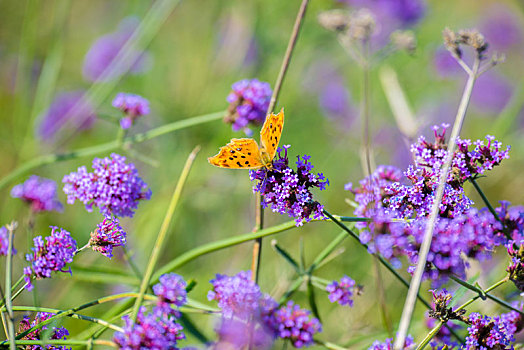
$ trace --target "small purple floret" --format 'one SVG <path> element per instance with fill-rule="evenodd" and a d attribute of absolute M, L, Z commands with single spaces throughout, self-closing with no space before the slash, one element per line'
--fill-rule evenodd
<path fill-rule="evenodd" d="M 127 129 L 131 127 L 135 120 L 142 116 L 150 113 L 149 104 L 148 100 L 138 95 L 125 93 L 119 93 L 115 98 L 112 103 L 113 107 L 121 110 L 126 116 L 120 120 L 120 124 L 123 129 Z"/>
<path fill-rule="evenodd" d="M 466 350 L 489 349 L 504 349 L 511 346 L 511 343 L 515 341 L 512 331 L 515 329 L 511 321 L 505 318 L 484 316 L 478 313 L 473 313 L 469 315 L 470 328 L 469 326 L 465 344 L 462 348 Z"/>
<path fill-rule="evenodd" d="M 14 198 L 20 198 L 26 202 L 31 206 L 32 211 L 36 213 L 44 211 L 62 211 L 63 208 L 57 197 L 57 185 L 55 181 L 48 179 L 39 177 L 33 174 L 29 179 L 24 182 L 13 187 L 11 191 L 11 196 Z"/>
<path fill-rule="evenodd" d="M 99 208 L 102 214 L 106 215 L 123 216 L 133 216 L 140 200 L 149 200 L 151 196 L 151 191 L 143 180 L 138 176 L 138 172 L 133 163 L 125 163 L 126 157 L 113 153 L 110 158 L 108 157 L 102 159 L 98 158 L 94 159 L 92 165 L 94 172 L 88 173 L 85 166 L 80 167 L 77 171 L 65 176 L 62 181 L 65 184 L 63 190 L 68 197 L 67 200 L 68 204 L 72 204 L 77 200 L 83 203 L 88 211 L 92 211 L 92 207 L 95 206 Z"/>
<path fill-rule="evenodd" d="M 341 305 L 347 305 L 351 307 L 353 306 L 353 300 L 352 300 L 354 288 L 356 287 L 355 281 L 346 275 L 344 275 L 340 281 L 334 281 L 326 287 L 326 290 L 329 294 L 329 299 L 332 303 L 336 302 Z"/>
<path fill-rule="evenodd" d="M 187 285 L 183 277 L 174 273 L 169 273 L 160 276 L 159 283 L 153 286 L 153 290 L 154 294 L 158 297 L 158 301 L 157 305 L 160 307 L 165 307 L 169 308 L 173 305 L 177 307 L 184 305 L 187 301 L 187 294 L 186 289 Z"/>
<path fill-rule="evenodd" d="M 110 216 L 106 216 L 102 222 L 98 224 L 96 229 L 91 234 L 89 245 L 94 251 L 97 251 L 109 258 L 113 256 L 112 252 L 114 247 L 121 246 L 125 246 L 126 242 L 126 233 L 119 224 L 119 220 L 115 217 Z"/>
<path fill-rule="evenodd" d="M 52 231 L 51 235 L 43 239 L 42 236 L 38 236 L 33 239 L 34 245 L 32 252 L 26 255 L 26 260 L 30 262 L 30 266 L 24 268 L 25 282 L 26 280 L 28 290 L 32 290 L 33 286 L 31 282 L 33 276 L 39 279 L 46 278 L 50 278 L 52 272 L 71 272 L 70 269 L 64 270 L 67 264 L 72 262 L 77 248 L 76 241 L 70 235 L 70 233 L 60 228 L 51 226 Z"/>
<path fill-rule="evenodd" d="M 9 243 L 9 232 L 6 227 L 0 227 L 0 256 L 6 256 L 8 255 Z M 15 250 L 13 246 L 12 253 L 14 255 L 17 253 L 16 248 Z"/>

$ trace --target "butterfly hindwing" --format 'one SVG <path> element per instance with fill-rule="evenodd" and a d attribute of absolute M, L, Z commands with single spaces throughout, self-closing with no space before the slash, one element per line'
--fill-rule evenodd
<path fill-rule="evenodd" d="M 219 167 L 235 169 L 256 169 L 264 166 L 260 158 L 259 146 L 254 139 L 246 138 L 239 139 L 233 139 L 226 145 L 221 148 L 218 154 L 212 157 L 208 158 L 209 163 Z"/>
<path fill-rule="evenodd" d="M 266 119 L 260 133 L 261 145 L 261 154 L 266 153 L 269 157 L 269 161 L 272 161 L 275 156 L 281 137 L 282 132 L 284 123 L 284 113 L 283 109 L 276 115 L 272 113 L 266 117 Z"/>

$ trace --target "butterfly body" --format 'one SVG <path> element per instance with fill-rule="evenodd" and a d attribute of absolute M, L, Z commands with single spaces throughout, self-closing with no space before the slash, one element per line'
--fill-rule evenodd
<path fill-rule="evenodd" d="M 231 139 L 229 143 L 222 147 L 217 155 L 208 158 L 209 163 L 218 167 L 237 169 L 258 169 L 264 167 L 270 170 L 272 169 L 272 162 L 275 156 L 282 132 L 284 120 L 284 114 L 282 109 L 281 113 L 268 115 L 260 133 L 261 146 L 253 139 L 247 138 Z"/>

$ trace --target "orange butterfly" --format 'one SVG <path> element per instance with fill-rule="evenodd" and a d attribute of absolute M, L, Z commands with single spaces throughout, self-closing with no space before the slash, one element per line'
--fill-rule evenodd
<path fill-rule="evenodd" d="M 208 158 L 209 163 L 215 166 L 219 167 L 237 169 L 256 169 L 264 167 L 270 170 L 272 169 L 272 162 L 275 156 L 276 152 L 282 133 L 284 121 L 284 113 L 283 109 L 276 115 L 272 113 L 267 116 L 260 133 L 261 148 L 254 139 L 247 138 L 233 139 L 226 145 L 222 147 L 217 155 Z"/>

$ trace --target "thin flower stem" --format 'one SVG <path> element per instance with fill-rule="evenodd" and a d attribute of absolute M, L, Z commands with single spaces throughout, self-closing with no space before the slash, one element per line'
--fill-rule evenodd
<path fill-rule="evenodd" d="M 488 287 L 485 291 L 481 291 L 477 288 L 464 281 L 460 280 L 460 284 L 469 289 L 478 293 L 478 294 L 456 309 L 455 311 L 459 311 L 463 309 L 472 303 L 483 295 L 489 296 L 488 292 L 489 292 L 497 288 L 509 280 L 507 277 Z M 429 343 L 434 336 L 438 333 L 440 329 L 446 323 L 439 321 L 435 327 L 428 334 L 418 346 L 416 350 L 421 350 L 425 348 Z M 453 275 L 451 278 L 458 282 L 459 281 L 455 279 Z M 514 309 L 514 311 L 519 311 L 522 315 L 522 311 Z"/>
<path fill-rule="evenodd" d="M 8 247 L 5 277 L 6 298 L 7 322 L 9 337 L 12 341 L 10 344 L 10 350 L 16 350 L 15 331 L 14 324 L 13 305 L 12 307 L 11 293 L 12 271 L 13 233 L 16 228 L 17 224 L 16 222 L 12 222 L 6 226 L 9 233 L 8 240 Z"/>
<path fill-rule="evenodd" d="M 22 175 L 38 167 L 59 162 L 83 157 L 87 157 L 116 150 L 120 148 L 120 144 L 115 140 L 109 142 L 94 146 L 83 148 L 65 153 L 45 155 L 31 160 L 25 163 L 11 172 L 0 180 L 0 190 Z M 123 143 L 124 147 L 133 144 L 144 142 L 155 138 L 178 130 L 197 125 L 222 119 L 225 111 L 212 113 L 186 119 L 167 124 L 136 135 L 130 136 L 125 138 Z"/>
<path fill-rule="evenodd" d="M 455 120 L 449 141 L 447 147 L 447 155 L 440 174 L 437 188 L 430 215 L 427 222 L 422 243 L 418 255 L 417 265 L 410 285 L 404 306 L 397 335 L 392 349 L 399 350 L 403 349 L 415 305 L 416 297 L 419 290 L 429 251 L 437 218 L 440 208 L 444 191 L 456 146 L 456 142 L 461 130 L 465 117 L 480 64 L 480 59 L 476 56 L 473 66 L 472 72 L 468 78 Z"/>
<path fill-rule="evenodd" d="M 187 159 L 175 189 L 165 217 L 161 227 L 154 246 L 140 286 L 138 298 L 136 300 L 131 319 L 135 322 L 145 294 L 150 284 L 150 281 L 163 248 L 164 242 L 167 236 L 168 230 L 181 195 L 182 190 L 185 184 L 194 160 L 200 149 L 200 146 L 196 146 Z"/>
<path fill-rule="evenodd" d="M 491 204 L 487 197 L 482 190 L 478 184 L 475 178 L 470 178 L 470 182 L 471 182 L 489 210 L 495 218 L 498 221 L 502 223 L 502 219 L 499 216 L 494 208 Z M 503 227 L 503 231 L 506 237 L 511 240 L 512 238 L 510 234 L 507 231 L 505 227 Z"/>
<path fill-rule="evenodd" d="M 86 346 L 90 344 L 95 345 L 106 346 L 110 346 L 117 349 L 117 344 L 111 341 L 107 340 L 17 340 L 15 344 L 22 345 L 38 345 L 42 346 L 49 345 L 57 345 L 68 346 L 66 345 L 75 346 Z M 5 341 L 5 344 L 12 344 L 8 341 Z"/>
<path fill-rule="evenodd" d="M 305 15 L 309 0 L 302 0 L 288 44 L 274 88 L 266 114 L 273 112 L 285 77 L 287 72 L 298 37 Z M 258 282 L 258 278 L 260 265 L 262 244 L 262 237 L 255 240 L 253 248 L 252 261 L 252 265 L 251 269 L 252 273 L 252 279 L 256 282 Z M 256 195 L 256 221 L 254 231 L 255 233 L 263 228 L 263 212 L 262 201 L 263 199 L 261 195 Z"/>
<path fill-rule="evenodd" d="M 124 257 L 127 263 L 128 263 L 136 277 L 142 281 L 143 275 L 136 264 L 135 263 L 130 254 L 129 251 L 126 246 L 123 246 Z"/>
<path fill-rule="evenodd" d="M 314 342 L 325 347 L 326 348 L 332 350 L 347 350 L 347 348 L 346 348 L 330 342 L 326 342 L 318 339 L 314 339 Z"/>

